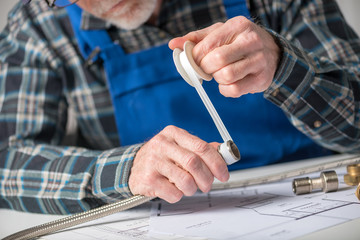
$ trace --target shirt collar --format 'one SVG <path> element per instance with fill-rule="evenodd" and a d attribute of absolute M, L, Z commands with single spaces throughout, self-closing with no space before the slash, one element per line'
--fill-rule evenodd
<path fill-rule="evenodd" d="M 111 23 L 96 17 L 93 15 L 85 11 L 82 11 L 81 22 L 81 29 L 84 30 L 101 30 L 110 28 L 111 24 Z"/>

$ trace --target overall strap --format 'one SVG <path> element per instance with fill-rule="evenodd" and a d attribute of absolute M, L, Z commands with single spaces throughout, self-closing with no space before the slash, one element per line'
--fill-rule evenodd
<path fill-rule="evenodd" d="M 225 7 L 228 18 L 232 18 L 240 15 L 245 17 L 250 18 L 250 13 L 247 6 L 247 1 L 245 0 L 223 0 L 223 3 Z"/>
<path fill-rule="evenodd" d="M 81 30 L 81 22 L 82 14 L 83 10 L 75 4 L 66 7 L 73 29 L 75 35 L 77 39 L 81 54 L 82 54 L 85 59 L 88 59 L 89 55 L 93 52 L 95 48 L 99 47 L 100 49 L 104 49 L 114 44 L 106 30 Z M 120 54 L 125 54 L 122 50 Z"/>

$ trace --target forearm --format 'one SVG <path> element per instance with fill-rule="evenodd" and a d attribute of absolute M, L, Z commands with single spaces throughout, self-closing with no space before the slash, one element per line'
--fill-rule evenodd
<path fill-rule="evenodd" d="M 312 138 L 320 144 L 335 151 L 344 152 L 355 152 L 360 151 L 360 142 L 359 101 L 355 94 L 360 91 L 360 81 L 356 72 L 333 63 L 329 62 L 315 62 L 315 60 L 309 60 L 307 53 L 289 45 L 284 48 L 281 64 L 270 88 L 264 93 L 265 97 L 277 105 L 289 115 L 289 118 L 293 125 L 305 134 Z"/>
<path fill-rule="evenodd" d="M 109 106 L 98 89 L 98 85 L 91 81 L 96 78 L 85 73 L 74 53 L 74 46 L 69 43 L 70 36 L 66 34 L 66 28 L 54 28 L 50 26 L 59 26 L 60 21 L 54 13 L 45 8 L 46 22 L 37 25 L 38 17 L 33 11 L 36 7 L 23 8 L 19 4 L 17 9 L 15 9 L 8 25 L 0 35 L 0 192 L 0 207 L 12 208 L 17 210 L 56 214 L 64 214 L 81 211 L 131 195 L 128 186 L 129 171 L 137 148 L 133 146 L 120 148 L 115 148 L 120 144 L 113 138 L 111 121 L 106 118 L 112 110 L 101 111 Z M 87 148 L 61 146 L 67 136 L 68 112 L 69 107 L 76 109 L 78 126 L 73 130 L 83 138 L 73 143 L 77 146 L 87 146 Z M 91 82 L 94 90 L 87 85 L 87 81 Z M 62 16 L 61 21 L 67 21 Z M 105 119 L 100 117 L 105 115 Z M 42 16 L 41 21 L 45 20 Z"/>
<path fill-rule="evenodd" d="M 67 214 L 87 210 L 107 202 L 111 202 L 131 195 L 128 186 L 128 177 L 133 158 L 137 150 L 138 146 L 134 146 L 127 148 L 118 148 L 105 151 L 91 151 L 83 148 L 67 147 L 56 147 L 48 145 L 37 145 L 33 146 L 19 146 L 15 147 L 3 146 L 0 152 L 1 200 L 1 207 L 5 207 L 23 211 L 36 212 L 54 214 Z"/>
<path fill-rule="evenodd" d="M 290 120 L 298 129 L 324 146 L 335 151 L 346 152 L 360 152 L 360 116 L 358 95 L 360 90 L 360 42 L 358 38 L 347 25 L 335 6 L 330 4 L 330 6 L 319 6 L 325 16 L 333 15 L 332 22 L 338 28 L 329 28 L 327 21 L 322 22 L 314 15 L 321 13 L 306 14 L 294 16 L 292 24 L 280 31 L 284 36 L 273 33 L 278 40 L 283 50 L 282 59 L 270 88 L 265 93 L 265 97 L 280 107 L 288 115 Z M 300 9 L 297 13 L 308 13 L 306 9 Z M 303 8 L 311 4 L 304 4 Z M 303 22 L 298 21 L 300 17 Z"/>

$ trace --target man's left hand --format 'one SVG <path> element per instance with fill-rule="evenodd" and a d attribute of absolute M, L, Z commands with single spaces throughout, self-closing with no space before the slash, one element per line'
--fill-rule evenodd
<path fill-rule="evenodd" d="M 198 31 L 191 32 L 184 36 L 172 39 L 169 43 L 170 49 L 182 48 L 185 41 L 193 41 L 196 45 L 193 50 L 193 56 L 196 63 L 208 74 L 212 75 L 219 85 L 220 93 L 228 97 L 237 97 L 249 93 L 263 92 L 270 86 L 277 68 L 280 56 L 280 48 L 275 42 L 273 37 L 264 29 L 244 17 L 235 17 L 224 23 L 217 23 L 211 26 Z"/>

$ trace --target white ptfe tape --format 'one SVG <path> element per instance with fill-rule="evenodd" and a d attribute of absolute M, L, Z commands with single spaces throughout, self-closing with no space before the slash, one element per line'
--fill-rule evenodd
<path fill-rule="evenodd" d="M 191 80 L 189 75 L 188 74 L 189 69 L 185 69 L 184 64 L 183 66 L 181 58 L 184 59 L 186 58 L 188 62 L 189 62 L 191 67 L 191 71 L 195 72 L 196 76 L 200 82 L 201 85 L 202 83 L 202 79 L 209 81 L 213 78 L 212 77 L 211 75 L 205 73 L 195 62 L 192 56 L 192 51 L 195 45 L 193 42 L 187 41 L 184 44 L 184 51 L 181 50 L 177 48 L 173 51 L 173 59 L 177 70 L 186 82 L 190 85 L 194 87 L 193 81 Z"/>
<path fill-rule="evenodd" d="M 223 143 L 219 146 L 218 151 L 220 153 L 227 165 L 230 165 L 240 160 L 240 153 L 237 147 L 233 141 L 229 140 L 229 141 Z"/>
<path fill-rule="evenodd" d="M 218 150 L 221 155 L 227 164 L 231 164 L 240 160 L 240 154 L 238 149 L 232 140 L 232 139 L 213 105 L 202 86 L 202 79 L 211 80 L 212 76 L 205 73 L 202 70 L 195 62 L 192 56 L 192 51 L 195 45 L 194 43 L 187 41 L 184 45 L 184 52 L 179 49 L 175 49 L 173 53 L 173 57 L 176 67 L 178 71 L 185 81 L 195 88 L 207 109 L 213 120 L 224 142 L 224 143 L 220 145 Z"/>

